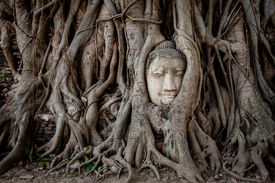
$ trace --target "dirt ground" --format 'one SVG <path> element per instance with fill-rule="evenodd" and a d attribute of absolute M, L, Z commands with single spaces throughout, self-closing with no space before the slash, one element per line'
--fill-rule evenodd
<path fill-rule="evenodd" d="M 2 175 L 0 177 L 0 183 L 27 182 L 39 182 L 43 183 L 48 182 L 55 183 L 86 183 L 103 182 L 118 183 L 125 182 L 128 175 L 128 171 L 123 171 L 119 179 L 118 180 L 116 175 L 110 175 L 106 176 L 102 179 L 98 179 L 96 176 L 96 173 L 86 176 L 87 172 L 84 168 L 81 174 L 77 176 L 77 172 L 72 172 L 76 174 L 76 177 L 67 178 L 68 173 L 65 172 L 65 167 L 59 170 L 51 173 L 47 173 L 48 171 L 47 167 L 37 168 L 37 163 L 25 164 L 21 162 L 22 165 L 17 165 L 13 167 Z M 148 183 L 154 182 L 165 183 L 179 183 L 177 182 L 185 183 L 189 182 L 181 178 L 177 177 L 175 172 L 173 170 L 166 167 L 162 167 L 159 169 L 161 180 L 158 180 L 152 170 L 148 169 L 145 169 L 138 172 L 134 168 L 133 178 L 131 183 L 137 183 L 141 182 Z M 224 183 L 228 182 L 233 183 L 246 183 L 243 181 L 238 181 L 234 178 L 228 175 L 220 173 L 218 181 L 214 179 L 214 175 L 211 173 L 203 173 L 203 177 L 207 183 Z M 247 178 L 261 179 L 260 174 L 257 170 L 252 173 L 248 173 Z M 275 182 L 275 167 L 269 169 L 270 175 L 268 182 Z"/>

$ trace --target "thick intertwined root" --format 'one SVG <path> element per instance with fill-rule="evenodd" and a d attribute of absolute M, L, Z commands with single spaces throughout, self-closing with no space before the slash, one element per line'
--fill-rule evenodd
<path fill-rule="evenodd" d="M 240 180 L 249 181 L 255 181 L 245 178 L 244 177 L 245 173 L 256 165 L 261 173 L 263 183 L 267 180 L 269 174 L 267 170 L 263 161 L 263 158 L 265 158 L 272 161 L 274 158 L 269 151 L 269 146 L 268 142 L 265 138 L 256 127 L 252 133 L 251 136 L 260 140 L 253 144 L 249 143 L 251 140 L 250 135 L 245 136 L 241 130 L 237 128 L 231 138 L 225 149 L 227 153 L 224 153 L 222 158 L 225 162 L 223 164 L 223 168 L 228 174 Z M 230 171 L 224 169 L 227 165 L 232 167 Z M 236 149 L 236 143 L 239 146 Z M 254 180 L 259 181 L 260 180 Z"/>
<path fill-rule="evenodd" d="M 192 150 L 193 154 L 193 158 L 199 160 L 197 161 L 203 165 L 206 170 L 207 164 L 206 158 L 208 157 L 210 162 L 211 171 L 215 173 L 215 175 L 218 175 L 221 168 L 221 156 L 218 148 L 214 140 L 209 136 L 203 132 L 201 128 L 196 121 L 197 120 L 192 120 L 194 121 L 191 121 L 188 127 L 188 135 L 190 139 L 190 143 Z"/>

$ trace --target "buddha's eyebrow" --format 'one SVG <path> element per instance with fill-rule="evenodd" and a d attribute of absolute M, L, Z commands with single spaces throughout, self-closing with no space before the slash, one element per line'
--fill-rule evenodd
<path fill-rule="evenodd" d="M 159 71 L 163 71 L 163 68 L 161 67 L 160 68 L 156 68 L 156 69 L 152 71 L 154 72 Z"/>

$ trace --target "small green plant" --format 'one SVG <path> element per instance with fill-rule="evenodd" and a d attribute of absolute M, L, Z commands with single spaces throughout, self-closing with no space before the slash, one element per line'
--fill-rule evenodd
<path fill-rule="evenodd" d="M 97 169 L 97 171 L 99 171 L 106 168 L 106 166 L 104 167 L 99 166 Z"/>
<path fill-rule="evenodd" d="M 52 160 L 54 158 L 42 158 L 41 161 L 47 162 Z"/>
<path fill-rule="evenodd" d="M 87 171 L 91 171 L 95 165 L 97 163 L 93 162 L 91 163 L 86 166 L 86 169 Z M 85 161 L 86 163 L 86 160 Z"/>
<path fill-rule="evenodd" d="M 76 174 L 70 174 L 66 176 L 67 178 L 76 177 Z"/>
<path fill-rule="evenodd" d="M 48 162 L 52 160 L 54 158 L 42 158 L 38 164 L 37 166 L 40 168 L 45 166 Z"/>
<path fill-rule="evenodd" d="M 40 161 L 37 166 L 39 168 L 43 167 L 47 164 L 45 162 L 41 161 Z"/>
<path fill-rule="evenodd" d="M 36 156 L 40 157 L 41 155 L 37 152 L 36 151 Z"/>
<path fill-rule="evenodd" d="M 28 156 L 30 152 L 29 146 L 28 148 L 27 146 L 24 150 L 26 155 Z"/>
<path fill-rule="evenodd" d="M 1 75 L 1 77 L 5 77 L 6 76 L 6 72 L 3 72 Z"/>

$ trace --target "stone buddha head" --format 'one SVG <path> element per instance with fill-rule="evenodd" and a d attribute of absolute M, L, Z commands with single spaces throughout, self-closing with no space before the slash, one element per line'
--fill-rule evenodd
<path fill-rule="evenodd" d="M 176 46 L 174 42 L 166 40 L 157 45 L 154 49 L 149 55 L 147 59 L 146 66 L 146 79 L 149 96 L 151 101 L 156 105 L 165 105 L 170 103 L 174 100 L 178 93 L 181 87 L 183 76 L 185 72 L 186 68 L 186 58 L 184 54 L 180 50 L 176 49 Z"/>

